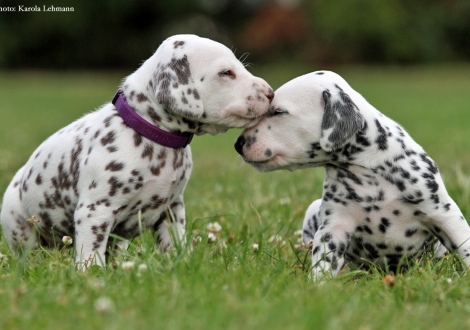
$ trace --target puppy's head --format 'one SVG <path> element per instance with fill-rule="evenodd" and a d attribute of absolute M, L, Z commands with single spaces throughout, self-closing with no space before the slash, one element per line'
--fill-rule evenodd
<path fill-rule="evenodd" d="M 326 71 L 319 71 L 293 79 L 279 88 L 267 114 L 254 127 L 244 130 L 235 143 L 235 148 L 247 163 L 262 171 L 269 171 L 283 168 L 293 170 L 300 168 L 321 166 L 333 160 L 334 153 L 344 147 L 353 136 L 363 128 L 365 120 L 358 107 L 368 103 L 347 84 L 345 80 L 335 73 Z"/>
<path fill-rule="evenodd" d="M 232 51 L 220 43 L 193 35 L 176 35 L 165 40 L 155 53 L 156 66 L 152 79 L 152 85 L 157 102 L 164 106 L 167 112 L 195 122 L 203 123 L 202 127 L 204 132 L 215 134 L 225 131 L 229 128 L 245 128 L 255 125 L 261 116 L 266 113 L 274 94 L 272 89 L 263 79 L 253 76 L 235 56 Z"/>

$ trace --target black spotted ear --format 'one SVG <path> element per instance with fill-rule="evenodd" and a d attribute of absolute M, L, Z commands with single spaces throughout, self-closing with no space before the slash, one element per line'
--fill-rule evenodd
<path fill-rule="evenodd" d="M 185 55 L 181 58 L 172 58 L 169 63 L 159 63 L 153 77 L 153 87 L 158 102 L 164 106 L 166 110 L 189 119 L 195 119 L 199 118 L 203 115 L 204 111 L 202 100 L 191 75 L 190 67 L 187 55 Z"/>
<path fill-rule="evenodd" d="M 328 152 L 338 150 L 346 144 L 348 140 L 364 127 L 365 121 L 358 108 L 351 99 L 348 94 L 339 89 L 339 93 L 332 96 L 330 92 L 326 89 L 322 94 L 325 105 L 324 110 L 324 114 L 322 119 L 320 144 L 323 149 Z"/>

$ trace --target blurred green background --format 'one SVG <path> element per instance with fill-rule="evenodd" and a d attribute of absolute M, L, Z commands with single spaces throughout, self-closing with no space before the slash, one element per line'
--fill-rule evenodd
<path fill-rule="evenodd" d="M 0 64 L 0 68 L 82 69 L 115 68 L 134 69 L 153 52 L 164 39 L 171 35 L 179 33 L 193 33 L 219 41 L 232 48 L 238 56 L 246 52 L 250 53 L 249 61 L 258 64 L 289 60 L 315 65 L 346 64 L 356 63 L 401 64 L 432 63 L 447 61 L 468 61 L 470 57 L 470 1 L 466 0 L 297 0 L 182 0 L 160 1 L 137 0 L 133 1 L 117 0 L 86 1 L 82 0 L 55 0 L 49 3 L 32 0 L 17 1 L 0 0 Z M 18 12 L 20 3 L 24 8 L 37 6 L 43 11 L 43 6 L 72 7 L 74 12 Z M 7 11 L 6 7 L 16 7 L 16 12 Z"/>

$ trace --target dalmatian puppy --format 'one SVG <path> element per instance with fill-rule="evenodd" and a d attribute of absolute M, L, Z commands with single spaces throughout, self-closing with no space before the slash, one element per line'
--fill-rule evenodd
<path fill-rule="evenodd" d="M 322 198 L 313 202 L 307 210 L 303 226 L 303 240 L 306 245 L 312 240 L 312 252 L 313 278 L 317 279 L 326 274 L 336 276 L 346 262 L 393 267 L 399 265 L 403 258 L 413 258 L 433 249 L 437 258 L 447 250 L 458 253 L 466 264 L 470 265 L 470 228 L 459 208 L 448 194 L 436 164 L 399 124 L 381 113 L 371 105 L 341 77 L 333 72 L 318 71 L 295 78 L 279 88 L 268 112 L 257 125 L 242 132 L 234 146 L 245 161 L 260 171 L 287 169 L 292 171 L 297 169 L 324 166 L 325 174 Z"/>
<path fill-rule="evenodd" d="M 115 100 L 88 114 L 55 133 L 40 145 L 27 162 L 15 175 L 4 196 L 1 222 L 7 242 L 13 251 L 36 247 L 38 243 L 49 247 L 60 246 L 63 235 L 73 237 L 76 251 L 76 262 L 83 267 L 93 264 L 104 264 L 110 233 L 130 240 L 148 228 L 158 233 L 158 242 L 164 251 L 172 244 L 170 226 L 176 237 L 181 239 L 185 229 L 185 214 L 183 193 L 192 169 L 192 158 L 189 143 L 193 134 L 217 134 L 236 127 L 243 128 L 252 126 L 268 109 L 274 94 L 269 85 L 262 79 L 251 75 L 228 48 L 217 42 L 193 35 L 176 35 L 165 40 L 153 55 L 138 69 L 124 80 Z M 152 134 L 157 129 L 160 139 L 153 140 Z M 122 115 L 116 108 L 127 110 Z M 141 215 L 140 224 L 138 218 L 139 211 Z"/>

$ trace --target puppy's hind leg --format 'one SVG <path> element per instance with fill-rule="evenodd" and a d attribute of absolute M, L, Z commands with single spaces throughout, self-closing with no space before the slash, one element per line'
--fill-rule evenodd
<path fill-rule="evenodd" d="M 34 227 L 34 218 L 29 216 L 25 211 L 21 199 L 22 199 L 21 184 L 21 176 L 22 170 L 20 170 L 10 184 L 5 193 L 2 206 L 1 216 L 1 223 L 4 233 L 4 235 L 11 250 L 15 253 L 23 252 L 29 249 L 33 249 L 37 248 L 37 234 Z"/>

